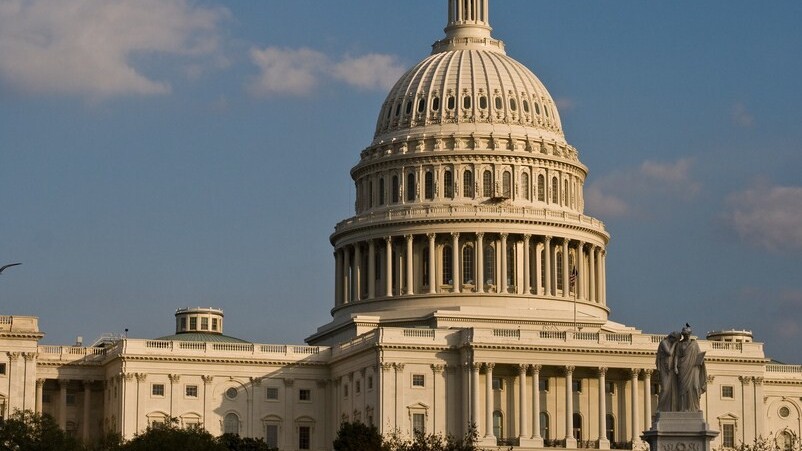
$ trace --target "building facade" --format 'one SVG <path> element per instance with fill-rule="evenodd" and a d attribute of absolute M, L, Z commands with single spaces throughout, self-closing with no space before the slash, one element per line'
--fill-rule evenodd
<path fill-rule="evenodd" d="M 610 239 L 602 221 L 584 214 L 583 187 L 588 171 L 565 138 L 555 102 L 532 71 L 507 55 L 503 41 L 492 38 L 487 0 L 448 0 L 446 36 L 433 45 L 432 53 L 400 78 L 381 107 L 374 137 L 351 172 L 356 193 L 355 214 L 337 225 L 330 239 L 334 249 L 334 302 L 331 321 L 317 329 L 302 346 L 251 343 L 223 334 L 223 311 L 211 308 L 189 308 L 176 311 L 176 334 L 152 339 L 110 337 L 88 346 L 45 346 L 38 343 L 42 336 L 35 317 L 0 316 L 0 406 L 3 415 L 20 408 L 51 414 L 62 428 L 88 440 L 112 430 L 130 438 L 151 423 L 176 418 L 184 425 L 198 424 L 215 434 L 230 432 L 262 438 L 284 450 L 328 450 L 342 420 L 375 424 L 383 433 L 420 431 L 463 435 L 474 424 L 484 446 L 511 445 L 516 449 L 573 448 L 640 448 L 640 433 L 651 425 L 659 389 L 654 353 L 663 337 L 610 321 L 606 292 L 606 248 Z M 708 383 L 701 405 L 710 427 L 721 432 L 713 446 L 730 447 L 767 436 L 789 450 L 802 429 L 802 366 L 773 363 L 748 331 L 714 331 L 699 343 L 706 356 Z"/>

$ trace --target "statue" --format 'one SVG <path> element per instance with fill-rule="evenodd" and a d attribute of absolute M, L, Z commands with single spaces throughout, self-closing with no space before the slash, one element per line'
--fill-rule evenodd
<path fill-rule="evenodd" d="M 675 351 L 681 334 L 675 330 L 665 337 L 660 343 L 657 353 L 656 364 L 658 372 L 660 376 L 660 390 L 657 410 L 665 412 L 670 411 L 676 411 L 678 407 L 676 365 Z"/>
<path fill-rule="evenodd" d="M 706 391 L 707 376 L 704 361 L 705 353 L 700 351 L 697 341 L 691 338 L 692 330 L 687 322 L 681 333 L 672 332 L 661 341 L 657 351 L 656 365 L 660 376 L 661 389 L 658 402 L 657 410 L 661 412 L 700 412 L 700 396 Z"/>
<path fill-rule="evenodd" d="M 700 399 L 702 394 L 706 391 L 707 377 L 704 359 L 705 353 L 700 351 L 697 341 L 690 337 L 692 330 L 687 322 L 681 333 L 683 339 L 677 344 L 676 357 L 676 364 L 678 380 L 679 407 L 679 411 L 688 412 L 696 412 L 700 411 Z"/>

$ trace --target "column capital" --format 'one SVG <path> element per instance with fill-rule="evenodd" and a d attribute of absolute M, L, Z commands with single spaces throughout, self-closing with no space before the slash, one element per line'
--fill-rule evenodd
<path fill-rule="evenodd" d="M 407 235 L 404 235 L 406 240 L 410 241 L 414 239 L 414 235 L 410 234 L 405 234 Z"/>
<path fill-rule="evenodd" d="M 650 369 L 644 369 L 643 372 L 645 378 L 650 378 L 654 370 Z"/>
<path fill-rule="evenodd" d="M 751 377 L 749 376 L 738 376 L 739 381 L 745 386 L 748 385 L 751 381 Z M 713 378 L 716 376 L 708 375 L 708 380 L 712 377 Z M 712 382 L 713 381 L 708 381 L 710 382 Z"/>
<path fill-rule="evenodd" d="M 564 367 L 563 370 L 566 376 L 568 375 L 572 375 L 575 369 L 575 366 L 568 365 Z"/>
<path fill-rule="evenodd" d="M 263 377 L 249 377 L 249 380 L 252 385 L 256 386 L 260 386 L 263 379 Z"/>
<path fill-rule="evenodd" d="M 384 236 L 384 240 L 387 244 L 391 244 L 392 243 L 393 237 L 391 236 L 386 236 L 385 238 Z"/>
<path fill-rule="evenodd" d="M 24 352 L 23 351 L 22 356 L 25 360 L 32 360 L 36 358 L 37 354 L 36 352 Z"/>
<path fill-rule="evenodd" d="M 501 239 L 506 240 L 508 238 L 509 234 L 510 233 L 502 232 L 504 233 L 500 233 L 499 235 Z"/>
<path fill-rule="evenodd" d="M 440 364 L 433 364 L 432 363 L 431 368 L 434 374 L 439 374 L 443 372 L 444 370 L 444 365 Z"/>
<path fill-rule="evenodd" d="M 382 371 L 387 372 L 389 372 L 393 367 L 393 363 L 387 362 L 382 362 L 380 365 Z"/>
<path fill-rule="evenodd" d="M 145 381 L 147 377 L 147 373 L 134 373 L 134 377 L 135 376 L 137 381 L 140 382 L 141 382 Z"/>
<path fill-rule="evenodd" d="M 762 377 L 752 377 L 753 384 L 757 386 L 763 384 L 764 378 Z"/>
<path fill-rule="evenodd" d="M 21 353 L 19 352 L 7 352 L 7 355 L 10 361 L 14 361 L 18 360 L 21 355 Z"/>
<path fill-rule="evenodd" d="M 451 232 L 450 234 L 452 238 L 454 238 L 458 239 L 460 235 L 460 232 Z"/>
<path fill-rule="evenodd" d="M 541 371 L 542 367 L 542 365 L 540 364 L 531 364 L 530 367 L 532 371 L 532 375 L 537 374 Z"/>
<path fill-rule="evenodd" d="M 526 375 L 530 366 L 529 364 L 519 364 L 517 365 L 519 372 L 519 374 L 522 375 Z"/>
<path fill-rule="evenodd" d="M 432 239 L 436 238 L 436 233 L 428 233 L 426 234 L 427 238 Z"/>
<path fill-rule="evenodd" d="M 641 371 L 642 370 L 637 368 L 633 368 L 629 370 L 630 377 L 634 379 L 636 379 L 638 378 Z"/>
<path fill-rule="evenodd" d="M 95 381 L 93 380 L 82 380 L 81 383 L 84 390 L 87 391 L 91 390 L 91 386 L 93 385 Z"/>
<path fill-rule="evenodd" d="M 213 382 L 214 376 L 210 375 L 202 375 L 201 378 L 203 380 L 204 384 L 210 384 Z"/>
<path fill-rule="evenodd" d="M 544 236 L 544 240 L 547 242 L 550 242 L 553 237 L 549 235 L 545 235 L 547 236 Z"/>
<path fill-rule="evenodd" d="M 40 388 L 45 384 L 46 379 L 42 378 L 40 378 L 36 380 L 36 386 Z"/>
<path fill-rule="evenodd" d="M 482 363 L 478 362 L 472 362 L 468 364 L 472 371 L 478 373 L 482 367 Z"/>
<path fill-rule="evenodd" d="M 531 239 L 532 235 L 530 234 L 524 234 L 523 237 L 526 242 L 527 242 Z"/>
<path fill-rule="evenodd" d="M 495 363 L 491 362 L 487 362 L 484 364 L 486 371 L 492 372 L 495 366 Z"/>
<path fill-rule="evenodd" d="M 485 232 L 477 232 L 474 234 L 478 237 L 476 238 L 483 238 L 485 234 Z"/>
<path fill-rule="evenodd" d="M 403 363 L 394 363 L 394 367 L 396 372 L 401 372 L 404 370 L 405 364 Z"/>
<path fill-rule="evenodd" d="M 119 374 L 122 380 L 131 380 L 135 377 L 135 373 L 121 373 Z"/>
<path fill-rule="evenodd" d="M 601 367 L 597 368 L 597 374 L 600 376 L 605 376 L 608 369 L 609 368 L 604 367 Z"/>
<path fill-rule="evenodd" d="M 171 382 L 176 383 L 174 382 L 179 382 L 181 377 L 179 374 L 169 374 L 168 377 Z"/>
<path fill-rule="evenodd" d="M 294 379 L 292 378 L 285 378 L 284 377 L 283 382 L 286 387 L 292 387 L 294 384 Z"/>

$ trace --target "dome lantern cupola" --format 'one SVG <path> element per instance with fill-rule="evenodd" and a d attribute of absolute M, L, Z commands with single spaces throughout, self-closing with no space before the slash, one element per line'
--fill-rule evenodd
<path fill-rule="evenodd" d="M 503 42 L 492 38 L 491 33 L 492 29 L 489 24 L 489 14 L 488 0 L 448 0 L 448 24 L 444 30 L 446 34 L 445 39 L 435 42 L 432 54 L 458 49 L 475 49 L 492 50 L 504 53 L 504 47 Z"/>

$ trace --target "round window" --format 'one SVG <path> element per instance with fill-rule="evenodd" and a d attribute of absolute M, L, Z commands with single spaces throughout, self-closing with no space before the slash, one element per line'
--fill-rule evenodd
<path fill-rule="evenodd" d="M 231 399 L 235 399 L 237 397 L 238 393 L 237 389 L 233 387 L 229 388 L 228 388 L 225 393 L 227 398 Z"/>
<path fill-rule="evenodd" d="M 785 418 L 787 418 L 790 414 L 790 410 L 787 406 L 783 406 L 779 409 L 779 413 L 780 417 Z"/>

